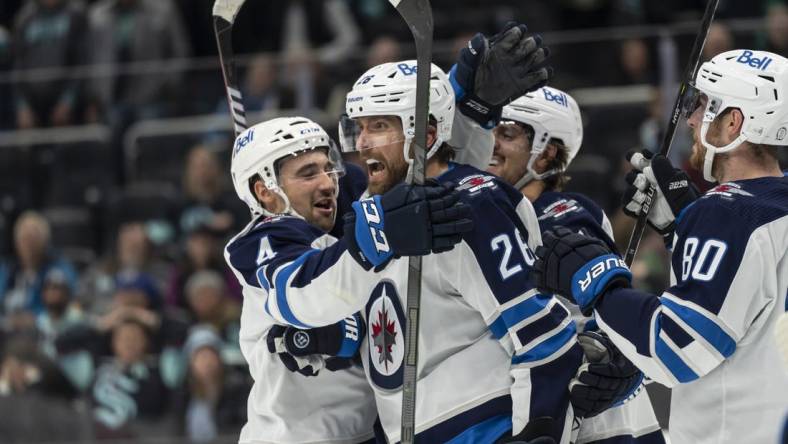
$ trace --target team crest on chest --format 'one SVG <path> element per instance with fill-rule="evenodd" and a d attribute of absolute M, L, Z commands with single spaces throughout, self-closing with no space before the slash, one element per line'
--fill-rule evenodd
<path fill-rule="evenodd" d="M 404 333 L 405 319 L 398 293 L 394 284 L 388 280 L 382 280 L 373 290 L 367 308 L 367 324 L 370 374 L 374 384 L 387 389 L 395 389 L 401 385 L 402 379 L 404 352 Z"/>

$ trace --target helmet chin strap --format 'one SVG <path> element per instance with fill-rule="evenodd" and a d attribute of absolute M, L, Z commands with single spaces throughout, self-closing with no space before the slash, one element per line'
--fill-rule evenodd
<path fill-rule="evenodd" d="M 709 126 L 717 114 L 707 112 L 702 123 L 700 136 L 701 142 L 706 150 L 705 153 L 703 167 L 703 171 L 704 179 L 710 182 L 717 182 L 717 180 L 712 173 L 715 154 L 719 153 L 723 153 L 731 151 L 739 146 L 748 139 L 746 137 L 742 132 L 738 137 L 728 144 L 722 147 L 717 147 L 708 142 L 706 138 Z"/>
<path fill-rule="evenodd" d="M 406 137 L 404 142 L 403 147 L 404 158 L 408 164 L 408 169 L 406 177 L 406 182 L 411 182 L 412 177 L 413 173 L 413 167 L 414 159 L 410 157 L 410 146 L 414 137 Z M 436 138 L 432 145 L 426 154 L 426 160 L 431 159 L 438 150 L 443 143 L 444 142 L 442 138 L 436 136 Z"/>
<path fill-rule="evenodd" d="M 563 170 L 556 168 L 540 173 L 536 172 L 533 166 L 535 162 L 541 155 L 544 151 L 548 143 L 548 136 L 546 132 L 543 136 L 539 138 L 546 141 L 539 146 L 538 147 L 536 141 L 531 150 L 526 170 L 526 174 L 521 177 L 514 185 L 515 188 L 519 190 L 533 180 L 542 180 L 558 173 Z"/>

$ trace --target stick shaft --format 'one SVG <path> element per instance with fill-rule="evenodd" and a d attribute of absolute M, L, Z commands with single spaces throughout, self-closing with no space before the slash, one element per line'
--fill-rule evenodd
<path fill-rule="evenodd" d="M 667 156 L 669 152 L 681 114 L 682 104 L 692 82 L 696 75 L 700 65 L 702 50 L 718 4 L 720 0 L 708 0 L 707 6 L 703 16 L 701 26 L 696 37 L 689 60 L 684 72 L 668 126 L 667 126 L 660 149 L 659 154 Z M 633 262 L 646 226 L 648 214 L 651 208 L 656 190 L 651 185 L 646 193 L 646 197 L 632 233 L 625 254 L 625 261 L 628 266 Z"/>

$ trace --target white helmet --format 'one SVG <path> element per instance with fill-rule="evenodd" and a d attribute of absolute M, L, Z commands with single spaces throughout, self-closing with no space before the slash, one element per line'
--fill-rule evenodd
<path fill-rule="evenodd" d="M 697 75 L 694 86 L 709 98 L 704 114 L 701 129 L 701 142 L 706 149 L 703 174 L 707 181 L 717 181 L 712 175 L 712 165 L 715 154 L 731 151 L 746 141 L 756 144 L 779 145 L 788 145 L 788 108 L 786 100 L 788 93 L 788 60 L 780 55 L 764 51 L 742 50 L 735 50 L 721 53 L 702 65 Z M 742 112 L 744 119 L 740 135 L 733 141 L 724 147 L 715 147 L 705 139 L 710 124 L 716 116 L 727 108 L 737 108 Z"/>
<path fill-rule="evenodd" d="M 359 131 L 354 119 L 367 116 L 397 116 L 401 121 L 404 132 L 404 147 L 405 159 L 410 161 L 409 150 L 410 144 L 414 136 L 416 97 L 417 62 L 412 60 L 376 65 L 361 76 L 347 95 L 346 106 L 346 115 L 342 116 L 339 126 L 340 142 L 343 152 L 352 152 L 357 150 L 356 141 Z M 454 92 L 446 73 L 437 66 L 432 63 L 429 98 L 429 115 L 435 119 L 437 128 L 437 139 L 427 153 L 428 159 L 436 152 L 443 142 L 450 140 L 455 108 L 455 99 Z"/>
<path fill-rule="evenodd" d="M 302 152 L 322 148 L 327 149 L 331 170 L 319 173 L 331 175 L 335 180 L 344 173 L 341 157 L 336 147 L 324 129 L 309 119 L 302 117 L 288 117 L 269 120 L 248 128 L 236 138 L 233 149 L 231 165 L 231 175 L 235 190 L 240 199 L 246 203 L 254 216 L 262 214 L 274 215 L 262 206 L 250 188 L 249 180 L 258 174 L 266 188 L 276 193 L 283 198 L 286 207 L 283 213 L 299 216 L 291 207 L 289 200 L 279 186 L 278 161 L 288 156 L 296 156 Z"/>
<path fill-rule="evenodd" d="M 575 100 L 566 93 L 557 89 L 548 87 L 543 87 L 535 91 L 530 92 L 503 107 L 502 112 L 502 122 L 511 121 L 527 124 L 533 128 L 534 134 L 526 174 L 514 185 L 518 189 L 532 180 L 541 180 L 565 170 L 579 151 L 583 138 L 583 126 L 579 108 Z M 563 169 L 554 169 L 538 174 L 533 168 L 534 163 L 544 151 L 551 139 L 560 139 L 568 150 L 567 163 Z"/>

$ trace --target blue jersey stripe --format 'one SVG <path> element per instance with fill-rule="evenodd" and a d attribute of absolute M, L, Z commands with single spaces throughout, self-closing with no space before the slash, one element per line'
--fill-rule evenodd
<path fill-rule="evenodd" d="M 489 327 L 494 337 L 499 340 L 506 336 L 508 332 L 508 328 L 501 316 L 498 316 Z"/>
<path fill-rule="evenodd" d="M 521 344 L 525 347 L 540 336 L 557 327 L 565 319 L 569 316 L 568 312 L 561 304 L 555 303 L 549 312 L 535 321 L 518 330 L 516 334 L 519 339 Z"/>
<path fill-rule="evenodd" d="M 576 327 L 573 320 L 568 325 L 557 333 L 521 355 L 514 355 L 512 358 L 512 364 L 519 364 L 539 361 L 549 357 L 565 346 L 568 342 L 573 340 L 576 333 Z"/>
<path fill-rule="evenodd" d="M 660 320 L 658 314 L 654 329 L 654 336 L 656 357 L 661 360 L 678 381 L 684 383 L 692 381 L 699 377 L 670 347 L 659 335 L 661 330 L 660 325 Z"/>
<path fill-rule="evenodd" d="M 458 414 L 419 433 L 415 437 L 415 442 L 420 443 L 431 443 L 446 442 L 453 438 L 458 437 L 465 431 L 475 425 L 480 424 L 489 419 L 497 418 L 501 416 L 507 416 L 511 421 L 512 409 L 512 399 L 510 395 L 505 395 L 490 400 L 480 405 Z M 508 427 L 511 429 L 511 422 Z"/>
<path fill-rule="evenodd" d="M 512 426 L 512 420 L 511 415 L 500 415 L 488 419 L 467 429 L 447 442 L 447 444 L 465 444 L 488 443 L 494 442 L 508 432 L 511 434 Z"/>
<path fill-rule="evenodd" d="M 270 291 L 270 285 L 268 279 L 265 274 L 265 266 L 261 266 L 263 267 L 258 268 L 256 274 L 258 282 L 261 286 L 263 288 L 267 291 Z"/>
<path fill-rule="evenodd" d="M 287 287 L 290 276 L 298 270 L 310 256 L 317 254 L 320 250 L 313 249 L 304 253 L 291 263 L 279 271 L 275 279 L 275 286 L 278 308 L 282 318 L 290 324 L 302 328 L 311 328 L 297 319 L 290 308 L 287 299 Z"/>
<path fill-rule="evenodd" d="M 541 294 L 536 294 L 533 296 L 528 298 L 504 311 L 501 315 L 505 324 L 510 327 L 515 325 L 525 319 L 529 318 L 545 308 L 551 300 L 551 297 Z"/>
<path fill-rule="evenodd" d="M 679 304 L 667 298 L 660 298 L 663 305 L 674 313 L 693 329 L 697 332 L 708 342 L 718 350 L 720 354 L 727 358 L 732 355 L 736 348 L 736 341 L 712 320 L 697 311 L 685 306 Z"/>

